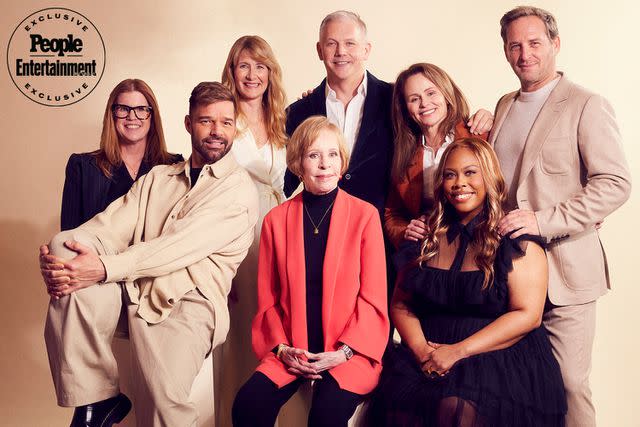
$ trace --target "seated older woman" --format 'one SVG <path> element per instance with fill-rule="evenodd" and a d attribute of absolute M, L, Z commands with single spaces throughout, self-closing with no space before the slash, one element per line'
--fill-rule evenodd
<path fill-rule="evenodd" d="M 253 349 L 260 360 L 258 368 L 237 394 L 233 409 L 233 426 L 273 426 L 280 409 L 305 381 L 315 381 L 309 420 L 309 426 L 346 426 L 362 397 L 376 387 L 381 369 L 381 359 L 387 340 L 389 326 L 386 301 L 386 280 L 384 247 L 380 220 L 377 209 L 337 188 L 339 177 L 347 169 L 348 159 L 341 131 L 324 117 L 315 116 L 306 120 L 295 131 L 287 148 L 287 164 L 303 181 L 304 189 L 302 193 L 274 209 L 265 217 L 261 234 L 258 274 L 258 310 L 252 326 Z"/>

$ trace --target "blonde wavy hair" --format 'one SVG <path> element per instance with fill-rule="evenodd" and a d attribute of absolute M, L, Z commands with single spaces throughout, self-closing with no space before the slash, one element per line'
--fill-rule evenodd
<path fill-rule="evenodd" d="M 111 178 L 113 169 L 121 165 L 122 161 L 120 150 L 119 138 L 116 129 L 112 107 L 121 93 L 136 91 L 142 93 L 152 110 L 150 118 L 150 127 L 147 137 L 147 143 L 144 158 L 152 167 L 161 164 L 170 164 L 173 158 L 167 151 L 160 115 L 159 108 L 155 95 L 147 83 L 139 79 L 127 79 L 120 82 L 112 91 L 109 96 L 104 113 L 100 144 L 100 148 L 92 153 L 96 160 L 97 165 L 107 178 Z"/>
<path fill-rule="evenodd" d="M 280 149 L 286 145 L 287 137 L 285 128 L 286 124 L 286 97 L 282 82 L 282 71 L 269 44 L 259 36 L 249 35 L 238 38 L 230 49 L 221 77 L 222 84 L 226 85 L 238 99 L 239 94 L 234 77 L 234 70 L 237 65 L 240 54 L 244 50 L 255 60 L 264 64 L 269 70 L 269 84 L 263 96 L 262 104 L 266 114 L 266 125 L 269 142 Z M 239 111 L 238 116 L 244 119 L 243 112 Z"/>
<path fill-rule="evenodd" d="M 440 245 L 440 238 L 445 235 L 451 224 L 458 220 L 457 212 L 447 200 L 444 191 L 444 172 L 448 158 L 454 150 L 465 148 L 472 151 L 478 160 L 486 191 L 486 197 L 484 203 L 484 218 L 476 225 L 470 245 L 477 250 L 474 261 L 484 275 L 483 290 L 492 287 L 494 276 L 494 262 L 500 239 L 497 230 L 497 225 L 500 219 L 504 216 L 503 205 L 506 199 L 506 185 L 495 153 L 487 142 L 479 138 L 472 137 L 458 139 L 446 148 L 435 172 L 434 181 L 434 193 L 435 205 L 427 221 L 427 227 L 429 231 L 421 247 L 421 254 L 417 261 L 422 265 L 438 254 Z"/>

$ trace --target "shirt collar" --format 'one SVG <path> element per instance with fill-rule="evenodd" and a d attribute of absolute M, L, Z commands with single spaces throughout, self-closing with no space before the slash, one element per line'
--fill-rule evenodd
<path fill-rule="evenodd" d="M 441 146 L 438 151 L 443 151 L 447 146 L 453 142 L 455 138 L 455 134 L 454 129 L 451 129 L 447 134 L 444 139 L 444 143 Z M 422 132 L 421 137 L 421 145 L 425 148 L 431 148 L 426 144 L 426 140 L 424 135 Z"/>
<path fill-rule="evenodd" d="M 366 98 L 367 90 L 368 76 L 368 72 L 365 70 L 363 79 L 361 83 L 358 87 L 356 91 L 357 95 L 361 95 Z M 337 101 L 337 95 L 335 91 L 330 87 L 327 80 L 325 87 L 325 97 L 332 101 Z"/>
<path fill-rule="evenodd" d="M 219 179 L 229 175 L 238 165 L 234 157 L 231 153 L 227 153 L 226 155 L 216 162 L 212 164 L 207 164 L 203 166 L 202 170 L 207 172 L 212 176 Z M 191 163 L 191 155 L 187 160 L 174 165 L 173 169 L 169 171 L 169 175 L 179 175 L 183 174 L 188 177 L 190 177 Z"/>

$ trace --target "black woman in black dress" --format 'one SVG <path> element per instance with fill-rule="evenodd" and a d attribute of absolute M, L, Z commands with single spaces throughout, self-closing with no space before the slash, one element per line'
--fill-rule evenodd
<path fill-rule="evenodd" d="M 429 233 L 421 246 L 407 246 L 403 252 L 406 263 L 398 280 L 391 307 L 391 315 L 403 342 L 386 352 L 380 385 L 374 394 L 369 414 L 371 425 L 400 426 L 451 426 L 468 427 L 503 426 L 563 426 L 566 407 L 562 378 L 545 330 L 541 323 L 547 288 L 547 265 L 544 251 L 534 236 L 504 237 L 498 236 L 496 224 L 503 214 L 501 205 L 505 197 L 505 184 L 493 150 L 485 141 L 477 138 L 455 140 L 445 151 L 435 176 L 436 207 L 427 222 Z"/>

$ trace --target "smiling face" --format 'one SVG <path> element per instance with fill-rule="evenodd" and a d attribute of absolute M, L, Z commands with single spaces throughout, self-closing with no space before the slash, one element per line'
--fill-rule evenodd
<path fill-rule="evenodd" d="M 371 46 L 367 41 L 363 30 L 356 21 L 346 18 L 337 18 L 325 24 L 320 34 L 320 39 L 317 45 L 318 56 L 324 62 L 329 82 L 346 81 L 362 78 L 365 70 L 364 63 L 368 57 Z"/>
<path fill-rule="evenodd" d="M 242 50 L 238 56 L 237 63 L 234 68 L 233 72 L 235 85 L 240 99 L 244 101 L 258 99 L 262 98 L 269 85 L 269 69 L 266 64 L 256 60 L 245 50 Z"/>
<path fill-rule="evenodd" d="M 309 146 L 303 156 L 301 164 L 302 174 L 302 180 L 304 184 L 304 188 L 312 194 L 325 194 L 330 192 L 336 188 L 339 180 L 342 164 L 338 140 L 334 132 L 327 129 L 322 129 L 315 141 Z"/>
<path fill-rule="evenodd" d="M 520 79 L 522 90 L 528 92 L 537 90 L 555 78 L 556 74 L 555 58 L 560 48 L 560 38 L 549 39 L 544 22 L 536 16 L 524 16 L 510 23 L 507 28 L 504 49 L 506 57 L 516 75 Z"/>
<path fill-rule="evenodd" d="M 421 73 L 410 76 L 406 81 L 404 88 L 404 97 L 408 113 L 411 117 L 421 128 L 425 132 L 428 128 L 433 128 L 437 131 L 438 127 L 446 117 L 448 112 L 446 100 L 441 91 L 435 84 Z"/>
<path fill-rule="evenodd" d="M 482 211 L 486 197 L 486 189 L 479 160 L 471 149 L 464 147 L 458 147 L 449 153 L 443 169 L 443 187 L 444 195 L 449 203 L 453 206 L 457 213 L 461 222 L 465 225 L 478 214 Z"/>
<path fill-rule="evenodd" d="M 113 119 L 115 124 L 115 128 L 121 144 L 127 144 L 146 143 L 151 124 L 152 116 L 145 120 L 139 120 L 132 109 L 126 118 L 120 119 L 114 116 Z M 114 103 L 131 107 L 145 106 L 149 106 L 148 101 L 142 93 L 137 91 L 127 91 L 119 94 Z"/>
<path fill-rule="evenodd" d="M 192 167 L 196 168 L 200 168 L 207 164 L 212 164 L 219 160 L 227 154 L 231 148 L 236 130 L 234 104 L 230 101 L 219 101 L 206 105 L 196 105 L 189 114 L 185 118 L 185 126 L 187 130 L 191 135 L 192 145 Z"/>

